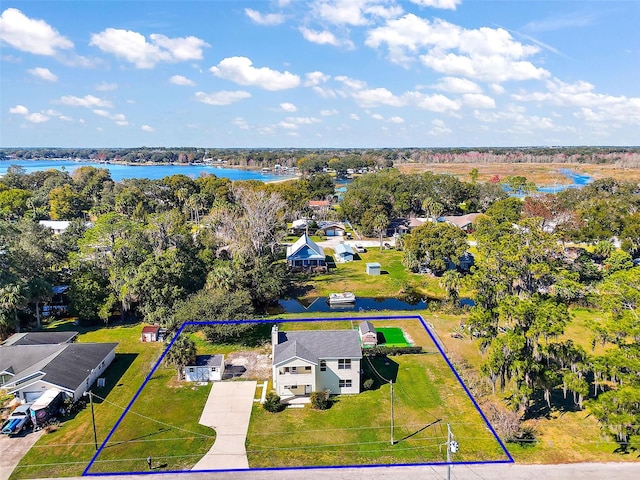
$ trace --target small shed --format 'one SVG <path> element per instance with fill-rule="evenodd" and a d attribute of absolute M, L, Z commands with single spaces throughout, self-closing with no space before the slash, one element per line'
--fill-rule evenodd
<path fill-rule="evenodd" d="M 366 263 L 366 273 L 369 275 L 380 275 L 381 273 L 381 267 L 380 263 L 374 262 L 376 263 Z"/>
<path fill-rule="evenodd" d="M 335 248 L 335 261 L 341 263 L 353 261 L 355 253 L 352 246 L 341 242 Z"/>
<path fill-rule="evenodd" d="M 185 377 L 187 381 L 198 382 L 221 381 L 223 377 L 225 365 L 224 362 L 224 355 L 218 354 L 216 355 L 197 355 L 195 364 L 186 366 L 185 371 Z"/>
<path fill-rule="evenodd" d="M 375 328 L 371 322 L 367 321 L 364 321 L 359 324 L 359 330 L 361 341 L 363 346 L 377 346 L 377 333 Z"/>
<path fill-rule="evenodd" d="M 156 325 L 151 326 L 144 326 L 142 330 L 141 337 L 141 342 L 157 342 L 163 340 L 161 333 L 161 328 Z"/>

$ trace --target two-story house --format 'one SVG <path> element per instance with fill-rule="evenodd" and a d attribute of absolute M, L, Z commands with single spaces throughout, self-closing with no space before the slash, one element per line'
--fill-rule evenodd
<path fill-rule="evenodd" d="M 272 329 L 272 347 L 273 381 L 274 388 L 283 401 L 298 396 L 309 396 L 311 392 L 328 390 L 332 394 L 353 394 L 360 393 L 360 374 L 362 355 L 359 334 L 356 330 L 329 330 L 280 332 L 275 324 Z"/>

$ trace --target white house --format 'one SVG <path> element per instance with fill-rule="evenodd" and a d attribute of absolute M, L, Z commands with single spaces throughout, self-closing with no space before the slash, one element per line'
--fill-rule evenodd
<path fill-rule="evenodd" d="M 309 396 L 311 392 L 328 390 L 332 394 L 356 394 L 360 392 L 360 367 L 362 356 L 359 334 L 354 330 L 330 330 L 280 332 L 276 324 L 272 329 L 272 340 L 273 384 L 277 394 L 285 401 L 290 398 L 298 396 Z"/>
<path fill-rule="evenodd" d="M 224 355 L 197 355 L 195 364 L 185 366 L 185 377 L 187 381 L 200 382 L 221 381 L 223 377 L 225 366 L 224 359 Z"/>
<path fill-rule="evenodd" d="M 38 334 L 29 334 L 14 341 L 6 342 L 0 346 L 0 385 L 9 393 L 26 402 L 34 401 L 50 388 L 57 388 L 75 401 L 79 400 L 97 379 L 102 376 L 115 357 L 115 349 L 118 343 L 67 343 L 72 339 L 61 339 L 59 335 L 49 336 L 50 344 L 44 339 L 45 331 Z M 72 334 L 74 338 L 78 332 L 66 332 L 67 337 Z"/>

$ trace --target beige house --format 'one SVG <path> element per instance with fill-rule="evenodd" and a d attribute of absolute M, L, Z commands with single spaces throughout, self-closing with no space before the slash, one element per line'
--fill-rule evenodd
<path fill-rule="evenodd" d="M 274 324 L 272 331 L 273 386 L 283 401 L 300 396 L 309 396 L 311 392 L 328 390 L 332 394 L 355 394 L 360 392 L 360 374 L 362 355 L 359 334 L 354 330 L 305 331 L 280 332 Z"/>

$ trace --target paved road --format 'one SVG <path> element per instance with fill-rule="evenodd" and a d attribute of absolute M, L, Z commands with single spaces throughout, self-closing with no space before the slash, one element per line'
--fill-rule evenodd
<path fill-rule="evenodd" d="M 24 432 L 19 435 L 14 437 L 10 437 L 6 435 L 0 435 L 0 480 L 7 480 L 16 466 L 25 454 L 42 435 L 43 430 L 36 432 Z"/>
<path fill-rule="evenodd" d="M 640 463 L 590 463 L 586 464 L 547 465 L 457 465 L 452 468 L 451 476 L 453 480 L 605 480 L 611 479 L 620 480 L 638 480 L 640 476 Z M 442 480 L 447 478 L 447 466 L 431 467 L 350 468 L 326 469 L 251 471 L 169 474 L 171 479 L 198 480 L 372 480 L 405 480 L 409 479 L 432 480 Z M 104 480 L 140 480 L 140 475 L 110 476 L 100 476 Z M 70 480 L 86 480 L 87 477 L 78 477 Z"/>
<path fill-rule="evenodd" d="M 257 382 L 253 381 L 233 381 L 231 382 L 214 382 L 200 419 L 198 423 L 213 428 L 216 432 L 216 441 L 208 453 L 191 469 L 194 470 L 249 469 L 245 444 Z"/>

